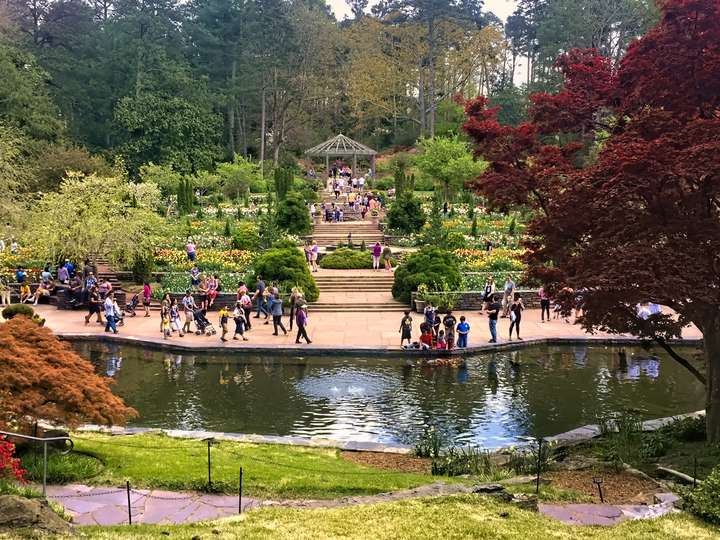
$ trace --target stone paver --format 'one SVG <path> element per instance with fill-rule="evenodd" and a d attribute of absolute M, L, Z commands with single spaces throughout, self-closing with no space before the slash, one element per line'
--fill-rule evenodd
<path fill-rule="evenodd" d="M 347 352 L 372 350 L 376 351 L 400 351 L 398 328 L 402 314 L 391 312 L 353 312 L 343 313 L 310 311 L 308 329 L 313 349 Z M 158 331 L 158 313 L 154 311 L 151 317 L 126 318 L 126 325 L 120 328 L 119 338 L 189 348 L 249 349 L 272 348 L 303 351 L 311 348 L 304 344 L 296 346 L 294 331 L 287 336 L 272 336 L 272 325 L 264 325 L 262 319 L 252 319 L 253 326 L 248 335 L 249 341 L 229 341 L 223 344 L 217 336 L 204 336 L 188 335 L 182 338 L 176 336 L 164 341 Z M 540 321 L 540 310 L 528 309 L 523 314 L 521 334 L 525 341 L 520 343 L 527 344 L 537 340 L 547 339 L 600 341 L 609 339 L 632 340 L 632 336 L 627 336 L 598 333 L 589 335 L 578 326 L 557 319 L 545 324 Z M 46 320 L 46 325 L 59 335 L 108 337 L 104 327 L 93 322 L 89 326 L 84 325 L 84 311 L 63 311 L 47 306 L 39 306 L 38 311 Z M 463 314 L 467 317 L 471 327 L 469 344 L 473 350 L 488 350 L 493 347 L 487 343 L 489 335 L 487 317 L 476 312 L 455 312 L 456 318 Z M 498 334 L 501 347 L 507 343 L 520 344 L 515 340 L 507 342 L 510 319 L 499 319 Z M 690 340 L 700 340 L 702 335 L 696 328 L 690 327 L 683 332 L 683 338 Z M 423 319 L 422 315 L 413 313 L 413 335 L 416 340 L 419 336 L 419 326 Z M 217 328 L 217 313 L 211 313 L 209 318 Z M 283 321 L 288 327 L 288 316 Z"/>
<path fill-rule="evenodd" d="M 176 524 L 217 519 L 238 514 L 238 500 L 237 496 L 213 495 L 190 492 L 175 492 L 160 490 L 131 490 L 131 510 L 133 523 L 164 524 Z M 48 498 L 62 504 L 68 513 L 73 516 L 73 522 L 79 525 L 115 525 L 128 523 L 127 493 L 125 489 L 77 485 L 47 486 Z M 260 501 L 253 498 L 243 497 L 243 511 L 259 505 Z"/>
<path fill-rule="evenodd" d="M 131 490 L 131 506 L 133 523 L 160 524 L 179 524 L 218 519 L 238 514 L 238 500 L 236 496 L 206 494 L 187 492 L 171 492 L 160 490 Z M 62 486 L 48 486 L 48 498 L 63 504 L 76 525 L 120 525 L 128 523 L 126 490 L 76 485 Z M 652 505 L 558 504 L 538 504 L 538 511 L 566 524 L 579 525 L 601 525 L 610 526 L 634 519 L 652 519 L 675 511 L 674 502 L 678 499 L 671 494 L 661 494 L 661 503 Z M 396 501 L 420 497 L 445 496 L 472 492 L 473 487 L 457 484 L 436 483 L 406 490 L 369 496 L 346 497 L 332 500 L 265 501 L 243 496 L 243 512 L 256 507 L 318 508 L 334 508 L 354 505 Z M 108 491 L 125 496 L 124 503 L 108 495 Z"/>

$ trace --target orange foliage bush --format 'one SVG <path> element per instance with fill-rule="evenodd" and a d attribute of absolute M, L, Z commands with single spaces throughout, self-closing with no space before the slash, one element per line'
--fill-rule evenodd
<path fill-rule="evenodd" d="M 96 375 L 92 364 L 74 351 L 71 346 L 55 337 L 49 329 L 41 327 L 23 316 L 18 316 L 0 325 L 0 428 L 24 429 L 38 420 L 42 420 L 71 427 L 87 422 L 109 425 L 121 424 L 138 413 L 111 392 L 109 386 L 113 380 Z"/>

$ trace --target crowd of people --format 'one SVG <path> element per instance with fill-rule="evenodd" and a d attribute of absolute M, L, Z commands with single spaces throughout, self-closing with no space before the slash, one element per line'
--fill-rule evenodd
<path fill-rule="evenodd" d="M 400 324 L 401 348 L 408 349 L 433 350 L 452 350 L 456 348 L 463 349 L 468 347 L 470 327 L 465 316 L 461 316 L 458 320 L 449 309 L 442 318 L 436 307 L 430 304 L 425 307 L 423 315 L 424 319 L 420 326 L 420 338 L 417 342 L 412 342 L 413 321 L 409 311 L 405 311 Z"/>

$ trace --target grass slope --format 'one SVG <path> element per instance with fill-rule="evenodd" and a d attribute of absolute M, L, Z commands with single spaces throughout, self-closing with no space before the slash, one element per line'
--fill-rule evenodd
<path fill-rule="evenodd" d="M 243 466 L 243 492 L 249 496 L 268 498 L 309 498 L 328 499 L 351 495 L 372 494 L 409 488 L 438 481 L 437 477 L 420 474 L 396 473 L 365 467 L 342 459 L 338 450 L 263 444 L 247 444 L 222 441 L 212 446 L 211 453 L 213 486 L 215 490 L 233 493 L 237 492 L 239 467 Z M 175 490 L 204 490 L 207 485 L 207 443 L 195 440 L 174 439 L 166 436 L 153 434 L 113 437 L 82 433 L 74 440 L 76 450 L 98 457 L 105 466 L 98 474 L 81 480 L 92 483 L 118 485 L 128 479 L 134 487 L 161 488 Z"/>
<path fill-rule="evenodd" d="M 582 527 L 565 525 L 539 514 L 518 510 L 507 505 L 473 495 L 431 498 L 327 510 L 304 510 L 270 509 L 254 511 L 230 520 L 184 526 L 143 526 L 81 529 L 86 538 L 95 539 L 167 538 L 180 539 L 200 538 L 297 540 L 314 538 L 331 539 L 391 539 L 395 540 L 440 539 L 469 539 L 532 540 L 536 539 L 575 540 L 591 539 L 604 540 L 707 540 L 720 538 L 718 531 L 686 515 L 674 515 L 650 521 L 631 521 L 615 527 Z"/>

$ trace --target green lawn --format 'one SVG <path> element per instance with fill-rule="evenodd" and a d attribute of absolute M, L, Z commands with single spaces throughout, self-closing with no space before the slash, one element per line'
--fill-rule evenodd
<path fill-rule="evenodd" d="M 351 495 L 372 494 L 409 488 L 431 483 L 439 479 L 428 475 L 390 472 L 361 466 L 342 459 L 338 450 L 263 444 L 249 444 L 229 442 L 220 442 L 212 446 L 211 453 L 213 486 L 215 490 L 233 493 L 237 492 L 239 467 L 243 467 L 243 491 L 249 496 L 272 498 L 315 498 L 328 499 Z M 82 481 L 92 484 L 118 485 L 129 479 L 134 487 L 161 488 L 176 490 L 201 490 L 207 488 L 207 444 L 201 441 L 170 438 L 162 435 L 148 434 L 118 437 L 111 437 L 94 434 L 82 434 L 74 438 L 76 451 L 96 456 L 104 465 L 98 473 L 86 478 L 66 478 L 67 481 Z M 87 466 L 80 470 L 94 470 Z"/>
<path fill-rule="evenodd" d="M 674 515 L 650 521 L 630 521 L 616 527 L 581 527 L 564 525 L 539 514 L 518 510 L 507 505 L 473 495 L 431 498 L 327 510 L 306 510 L 268 509 L 253 511 L 229 520 L 185 526 L 142 526 L 80 529 L 86 538 L 95 539 L 165 538 L 182 539 L 200 538 L 297 540 L 314 538 L 331 539 L 408 539 L 493 539 L 516 540 L 554 539 L 641 540 L 706 540 L 720 538 L 719 531 L 687 515 Z"/>

